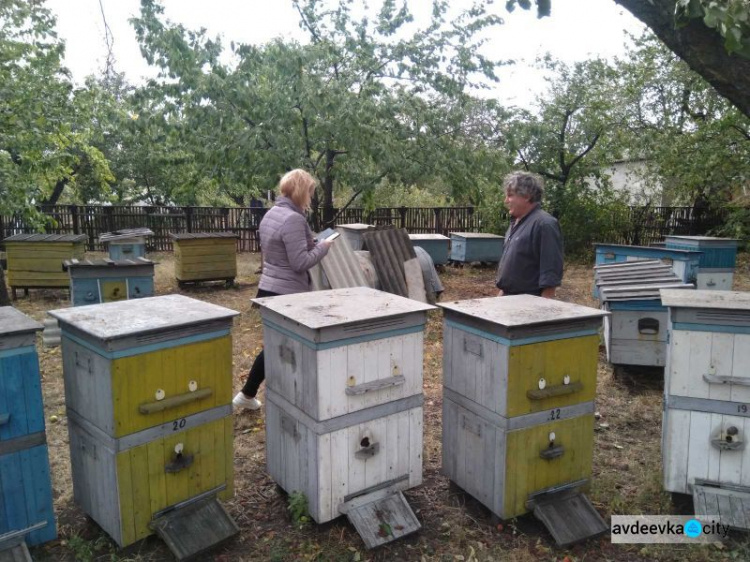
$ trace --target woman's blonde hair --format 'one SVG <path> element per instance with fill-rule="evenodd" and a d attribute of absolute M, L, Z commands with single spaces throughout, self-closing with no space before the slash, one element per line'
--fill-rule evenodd
<path fill-rule="evenodd" d="M 315 178 L 305 170 L 299 169 L 294 169 L 283 176 L 279 183 L 279 191 L 281 195 L 289 198 L 298 206 L 304 210 L 310 206 L 312 196 L 312 192 L 316 184 Z"/>

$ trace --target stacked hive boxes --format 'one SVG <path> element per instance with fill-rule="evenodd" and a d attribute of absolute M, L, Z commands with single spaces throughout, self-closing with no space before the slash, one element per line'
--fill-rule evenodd
<path fill-rule="evenodd" d="M 598 329 L 606 312 L 590 308 L 532 296 L 477 299 L 441 304 L 445 311 L 443 349 L 443 470 L 448 477 L 504 520 L 527 512 L 546 493 L 578 488 L 587 485 L 592 469 L 594 408 L 599 342 Z M 596 514 L 583 536 L 607 530 Z M 555 536 L 562 545 L 572 541 L 567 538 Z"/>
<path fill-rule="evenodd" d="M 63 265 L 70 275 L 71 299 L 73 306 L 77 306 L 154 296 L 154 262 L 141 257 L 132 259 L 108 260 L 64 260 Z"/>
<path fill-rule="evenodd" d="M 427 311 L 434 307 L 366 287 L 315 292 L 313 299 L 308 293 L 257 299 L 263 318 L 267 392 L 267 459 L 269 475 L 287 492 L 302 491 L 308 499 L 309 512 L 318 523 L 329 521 L 348 510 L 349 503 L 376 491 L 400 491 L 420 484 L 422 480 L 423 409 L 422 380 L 423 334 Z M 392 539 L 414 530 L 406 525 L 392 524 Z M 379 531 L 377 522 L 370 530 Z"/>
<path fill-rule="evenodd" d="M 146 254 L 146 237 L 154 235 L 149 228 L 136 228 L 134 229 L 123 229 L 118 231 L 102 234 L 99 239 L 99 242 L 107 245 L 110 260 L 121 260 L 143 258 Z"/>
<path fill-rule="evenodd" d="M 213 493 L 224 499 L 233 493 L 233 459 L 231 407 L 232 365 L 231 324 L 235 311 L 178 295 L 170 295 L 52 311 L 61 324 L 63 363 L 75 501 L 122 547 L 153 533 L 148 524 L 167 510 Z"/>
<path fill-rule="evenodd" d="M 750 449 L 747 445 L 750 435 L 750 376 L 747 369 L 750 364 L 750 294 L 725 291 L 686 291 L 662 290 L 662 303 L 670 309 L 670 339 L 664 387 L 665 394 L 662 445 L 665 490 L 672 492 L 692 494 L 697 515 L 719 516 L 723 523 L 739 528 L 750 529 Z"/>
<path fill-rule="evenodd" d="M 68 274 L 63 271 L 62 264 L 65 259 L 82 259 L 84 255 L 86 235 L 17 234 L 4 240 L 7 254 L 8 266 L 8 284 L 15 299 L 17 288 L 69 288 Z"/>
<path fill-rule="evenodd" d="M 696 288 L 708 290 L 732 290 L 738 240 L 734 239 L 700 236 L 665 236 L 666 247 L 672 249 L 695 251 L 701 252 L 699 264 L 696 276 Z"/>
<path fill-rule="evenodd" d="M 56 539 L 47 443 L 46 438 L 39 367 L 35 343 L 35 333 L 43 327 L 12 307 L 0 307 L 0 537 L 14 537 L 18 540 L 25 540 L 29 546 Z"/>
<path fill-rule="evenodd" d="M 236 255 L 236 241 L 237 235 L 231 232 L 218 232 L 214 233 L 190 233 L 170 234 L 174 247 L 175 275 L 180 285 L 190 282 L 197 282 L 223 280 L 228 283 L 233 282 L 237 274 Z"/>

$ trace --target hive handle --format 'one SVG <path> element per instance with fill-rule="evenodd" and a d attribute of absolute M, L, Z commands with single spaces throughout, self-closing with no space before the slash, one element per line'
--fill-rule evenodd
<path fill-rule="evenodd" d="M 169 397 L 162 400 L 144 403 L 139 406 L 139 413 L 147 415 L 163 411 L 172 408 L 179 407 L 204 398 L 211 396 L 213 392 L 211 388 L 207 387 L 195 391 Z"/>
<path fill-rule="evenodd" d="M 367 382 L 345 388 L 345 393 L 350 396 L 365 394 L 369 392 L 381 390 L 405 384 L 405 375 L 397 375 L 388 378 Z"/>
<path fill-rule="evenodd" d="M 362 460 L 365 460 L 373 457 L 379 452 L 380 448 L 379 442 L 374 442 L 364 447 L 355 452 L 355 458 Z"/>
<path fill-rule="evenodd" d="M 539 454 L 540 458 L 547 460 L 551 460 L 563 456 L 565 449 L 563 445 L 551 445 L 547 448 L 542 450 Z"/>
<path fill-rule="evenodd" d="M 744 450 L 745 444 L 743 441 L 727 441 L 724 439 L 718 438 L 714 438 L 710 441 L 714 447 L 722 451 L 740 451 Z"/>
<path fill-rule="evenodd" d="M 730 376 L 720 376 L 707 374 L 703 374 L 703 380 L 710 384 L 731 384 L 745 386 L 750 386 L 750 378 L 738 377 L 740 378 L 734 378 Z"/>
<path fill-rule="evenodd" d="M 575 393 L 579 391 L 583 390 L 583 384 L 579 381 L 568 384 L 562 384 L 546 387 L 543 389 L 535 389 L 527 391 L 526 396 L 531 400 L 541 400 L 553 397 L 561 396 Z"/>
<path fill-rule="evenodd" d="M 0 426 L 2 426 L 8 424 L 10 419 L 10 413 L 0 413 Z"/>

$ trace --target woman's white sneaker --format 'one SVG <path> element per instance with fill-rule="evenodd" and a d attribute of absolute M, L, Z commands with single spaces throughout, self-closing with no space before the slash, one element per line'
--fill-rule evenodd
<path fill-rule="evenodd" d="M 248 409 L 251 410 L 257 410 L 261 408 L 262 404 L 256 397 L 248 398 L 241 391 L 236 394 L 232 401 L 232 402 L 235 407 Z"/>

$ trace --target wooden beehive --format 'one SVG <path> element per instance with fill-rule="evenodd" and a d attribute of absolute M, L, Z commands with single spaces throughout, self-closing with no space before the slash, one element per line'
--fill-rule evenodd
<path fill-rule="evenodd" d="M 11 307 L 0 307 L 0 536 L 14 535 L 31 546 L 52 540 L 57 537 L 54 517 L 48 453 L 46 438 L 38 358 L 35 344 L 36 334 L 43 326 Z"/>
<path fill-rule="evenodd" d="M 24 234 L 16 234 L 4 240 L 8 260 L 7 281 L 14 299 L 18 288 L 24 289 L 27 294 L 29 288 L 69 288 L 68 274 L 62 270 L 62 262 L 67 259 L 82 259 L 84 255 L 86 235 Z"/>
<path fill-rule="evenodd" d="M 102 234 L 99 238 L 99 242 L 107 245 L 110 260 L 129 260 L 140 258 L 144 258 L 146 254 L 146 237 L 154 235 L 149 228 L 135 228 L 133 229 L 124 229 L 112 232 Z"/>
<path fill-rule="evenodd" d="M 587 486 L 592 470 L 594 406 L 599 344 L 598 330 L 606 313 L 595 309 L 528 295 L 478 299 L 441 304 L 445 312 L 443 348 L 443 471 L 452 480 L 504 520 L 528 512 L 535 498 L 553 491 L 568 491 Z M 603 531 L 601 518 L 593 512 L 592 517 L 598 520 L 595 534 Z"/>
<path fill-rule="evenodd" d="M 504 237 L 492 234 L 461 232 L 450 232 L 450 238 L 451 242 L 450 261 L 465 263 L 478 262 L 484 262 L 495 263 L 499 261 L 503 251 Z"/>
<path fill-rule="evenodd" d="M 450 238 L 439 234 L 410 234 L 409 237 L 414 246 L 419 246 L 425 249 L 432 259 L 434 265 L 443 265 L 448 262 L 450 246 Z"/>
<path fill-rule="evenodd" d="M 174 247 L 175 275 L 179 284 L 207 281 L 224 281 L 231 284 L 237 275 L 236 256 L 236 234 L 231 232 L 217 232 L 215 233 L 190 233 L 170 234 Z"/>
<path fill-rule="evenodd" d="M 750 377 L 747 372 L 750 361 L 750 293 L 702 290 L 692 291 L 662 290 L 662 303 L 670 309 L 670 338 L 664 389 L 665 394 L 662 439 L 664 486 L 667 491 L 693 495 L 696 514 L 720 516 L 723 523 L 745 529 L 750 528 L 750 522 L 741 514 L 750 512 L 750 449 Z"/>
<path fill-rule="evenodd" d="M 703 236 L 679 236 L 673 235 L 665 237 L 666 248 L 696 251 L 701 252 L 698 269 L 696 275 L 696 288 L 708 290 L 732 290 L 738 241 L 734 239 Z"/>
<path fill-rule="evenodd" d="M 680 280 L 684 283 L 695 283 L 702 252 L 653 246 L 636 246 L 595 243 L 595 265 L 614 264 L 623 262 L 645 260 L 659 260 L 663 263 L 669 265 Z M 593 294 L 598 298 L 598 293 L 595 286 Z"/>
<path fill-rule="evenodd" d="M 233 495 L 233 462 L 231 401 L 232 391 L 232 350 L 230 330 L 234 311 L 176 294 L 53 311 L 61 326 L 66 407 L 68 416 L 75 501 L 122 547 L 153 533 L 149 524 L 163 513 L 213 494 L 223 499 Z"/>
<path fill-rule="evenodd" d="M 329 521 L 346 511 L 346 503 L 383 489 L 404 490 L 422 482 L 422 378 L 423 334 L 427 310 L 435 307 L 387 293 L 359 287 L 304 294 L 255 299 L 260 306 L 263 320 L 267 392 L 267 453 L 268 473 L 287 492 L 300 491 L 307 496 L 310 514 L 319 523 Z M 414 529 L 404 529 L 393 533 L 399 536 Z"/>
<path fill-rule="evenodd" d="M 78 306 L 138 298 L 151 297 L 154 293 L 154 262 L 142 258 L 116 260 L 107 259 L 93 260 L 64 260 L 63 265 L 70 275 L 70 285 L 71 299 L 73 306 Z"/>

